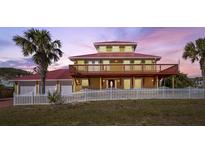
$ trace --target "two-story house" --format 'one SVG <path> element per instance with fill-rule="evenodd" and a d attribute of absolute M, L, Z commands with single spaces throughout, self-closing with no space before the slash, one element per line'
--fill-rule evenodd
<path fill-rule="evenodd" d="M 113 41 L 111 42 L 99 42 L 93 43 L 98 53 L 92 54 L 82 55 L 70 57 L 68 58 L 75 63 L 73 65 L 69 65 L 69 69 L 61 69 L 48 72 L 46 78 L 46 93 L 49 91 L 53 92 L 56 90 L 64 95 L 68 94 L 72 92 L 76 92 L 85 89 L 93 89 L 97 90 L 109 88 L 127 89 L 140 88 L 158 88 L 160 85 L 160 80 L 165 77 L 177 75 L 178 71 L 178 64 L 157 64 L 161 57 L 157 56 L 138 53 L 137 51 L 135 52 L 137 46 L 137 42 L 131 42 Z M 40 78 L 38 74 L 33 74 L 35 75 L 31 75 L 17 78 L 11 81 L 15 81 L 15 94 L 24 94 L 29 93 L 40 94 Z M 173 82 L 174 84 L 174 77 Z"/>
<path fill-rule="evenodd" d="M 143 88 L 157 88 L 160 83 L 159 81 L 163 78 L 172 75 L 176 75 L 178 72 L 178 64 L 156 64 L 162 57 L 152 55 L 142 54 L 135 51 L 137 46 L 137 42 L 112 41 L 108 42 L 95 42 L 94 45 L 98 53 L 92 54 L 82 55 L 70 57 L 70 60 L 74 62 L 74 64 L 69 66 L 70 73 L 73 78 L 73 92 L 79 91 L 85 88 L 92 89 L 97 89 L 116 88 L 120 89 Z"/>

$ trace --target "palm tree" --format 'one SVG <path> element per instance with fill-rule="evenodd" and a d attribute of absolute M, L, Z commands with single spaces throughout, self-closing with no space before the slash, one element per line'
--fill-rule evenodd
<path fill-rule="evenodd" d="M 46 75 L 48 68 L 48 66 L 52 64 L 52 62 L 54 62 L 58 61 L 61 56 L 62 58 L 63 53 L 60 49 L 62 45 L 60 40 L 54 40 L 54 42 L 51 38 L 51 35 L 49 31 L 45 30 L 40 30 L 32 28 L 23 33 L 25 34 L 22 36 L 17 35 L 13 37 L 13 41 L 17 44 L 16 45 L 22 48 L 22 52 L 25 57 L 32 56 L 33 61 L 36 63 L 37 67 L 35 68 L 38 73 L 39 73 L 41 81 L 41 90 L 42 94 L 45 94 L 45 81 Z"/>
<path fill-rule="evenodd" d="M 196 42 L 191 42 L 187 43 L 184 49 L 183 57 L 184 59 L 188 59 L 189 58 L 193 64 L 195 61 L 199 61 L 201 71 L 203 80 L 203 86 L 205 89 L 205 38 L 200 38 L 196 40 L 194 41 Z"/>

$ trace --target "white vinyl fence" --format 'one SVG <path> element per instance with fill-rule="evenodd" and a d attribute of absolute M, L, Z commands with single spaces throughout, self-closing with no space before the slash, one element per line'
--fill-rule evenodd
<path fill-rule="evenodd" d="M 176 89 L 170 89 L 160 88 L 158 89 L 132 89 L 126 90 L 116 89 L 96 90 L 85 90 L 80 92 L 72 93 L 69 95 L 62 95 L 62 99 L 65 104 L 69 103 L 84 102 L 90 101 L 111 100 L 126 100 L 147 99 L 205 99 L 205 89 L 192 88 Z M 14 105 L 40 105 L 49 104 L 49 99 L 48 101 L 47 95 L 14 95 Z"/>

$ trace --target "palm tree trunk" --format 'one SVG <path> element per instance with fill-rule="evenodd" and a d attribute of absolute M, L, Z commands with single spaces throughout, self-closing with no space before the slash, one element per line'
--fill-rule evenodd
<path fill-rule="evenodd" d="M 41 93 L 44 94 L 45 94 L 45 88 L 46 84 L 45 86 L 46 75 L 47 71 L 45 69 L 41 69 L 40 73 L 41 83 Z"/>
<path fill-rule="evenodd" d="M 42 80 L 42 94 L 45 94 L 45 77 L 46 76 L 42 77 L 41 82 Z"/>

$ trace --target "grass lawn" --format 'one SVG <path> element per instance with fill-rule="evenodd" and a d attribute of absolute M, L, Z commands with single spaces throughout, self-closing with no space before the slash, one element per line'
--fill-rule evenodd
<path fill-rule="evenodd" d="M 72 104 L 66 105 L 25 106 L 18 106 L 0 109 L 0 125 L 205 125 L 205 100 L 128 100 L 124 101 L 114 101 L 81 103 L 73 105 Z"/>

